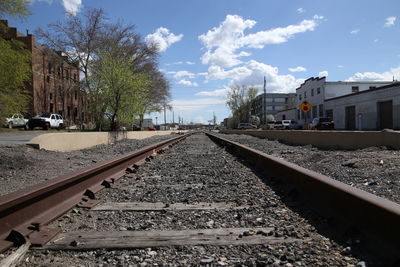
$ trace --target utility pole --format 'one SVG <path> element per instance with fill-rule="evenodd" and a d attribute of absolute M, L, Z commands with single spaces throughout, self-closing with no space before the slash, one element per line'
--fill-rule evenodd
<path fill-rule="evenodd" d="M 164 130 L 166 130 L 166 104 L 164 104 Z"/>
<path fill-rule="evenodd" d="M 173 125 L 175 124 L 174 121 L 174 111 L 173 113 L 173 121 L 172 119 Z"/>
<path fill-rule="evenodd" d="M 264 88 L 263 106 L 263 123 L 266 124 L 267 124 L 267 120 L 266 117 L 267 119 L 266 108 L 266 78 L 264 75 L 264 85 L 263 90 Z"/>

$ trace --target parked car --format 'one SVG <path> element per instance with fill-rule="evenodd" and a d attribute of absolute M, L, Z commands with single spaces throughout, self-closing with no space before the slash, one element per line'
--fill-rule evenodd
<path fill-rule="evenodd" d="M 327 129 L 334 129 L 334 122 L 331 118 L 325 117 L 316 117 L 318 118 L 314 118 L 311 123 L 311 128 L 314 129 L 320 130 Z"/>
<path fill-rule="evenodd" d="M 303 129 L 303 125 L 299 124 L 297 121 L 291 120 L 289 125 L 289 129 L 294 130 L 299 130 Z"/>
<path fill-rule="evenodd" d="M 257 129 L 257 126 L 250 123 L 239 123 L 237 129 Z"/>
<path fill-rule="evenodd" d="M 281 120 L 277 120 L 279 121 L 275 121 L 272 129 L 277 129 L 275 130 L 284 129 L 283 125 Z"/>
<path fill-rule="evenodd" d="M 25 127 L 25 126 L 28 121 L 28 119 L 26 119 L 20 114 L 13 114 L 10 118 L 6 118 L 4 124 L 5 127 L 13 128 L 16 127 Z"/>
<path fill-rule="evenodd" d="M 148 127 L 147 130 L 150 131 L 156 131 L 156 128 L 154 127 Z"/>
<path fill-rule="evenodd" d="M 62 129 L 64 126 L 64 122 L 62 116 L 58 114 L 50 113 L 44 113 L 42 114 L 34 117 L 29 120 L 27 124 L 27 129 L 33 129 L 39 127 L 46 130 L 50 128 Z"/>

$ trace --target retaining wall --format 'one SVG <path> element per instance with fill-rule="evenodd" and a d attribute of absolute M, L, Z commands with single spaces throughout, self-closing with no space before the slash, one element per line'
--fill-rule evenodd
<path fill-rule="evenodd" d="M 400 131 L 310 131 L 302 130 L 298 131 L 280 130 L 225 130 L 220 133 L 231 134 L 246 134 L 258 137 L 265 138 L 272 140 L 277 140 L 286 143 L 296 145 L 306 145 L 310 144 L 317 147 L 327 149 L 332 148 L 339 149 L 352 150 L 375 146 L 385 146 L 396 149 L 400 149 Z"/>
<path fill-rule="evenodd" d="M 73 133 L 69 132 L 61 133 L 51 133 L 39 135 L 28 142 L 28 145 L 32 146 L 39 149 L 43 149 L 55 151 L 67 151 L 78 150 L 102 144 L 108 144 L 113 143 L 120 140 L 127 139 L 142 139 L 151 137 L 157 135 L 167 135 L 178 132 L 176 131 L 131 131 L 127 132 L 83 132 Z"/>

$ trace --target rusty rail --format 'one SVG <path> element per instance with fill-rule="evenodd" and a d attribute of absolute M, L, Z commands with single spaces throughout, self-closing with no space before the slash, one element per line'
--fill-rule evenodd
<path fill-rule="evenodd" d="M 96 204 L 94 193 L 104 188 L 113 186 L 116 180 L 123 176 L 127 167 L 129 171 L 134 172 L 134 167 L 144 162 L 144 160 L 153 154 L 163 150 L 189 136 L 191 134 L 186 134 L 157 143 L 108 161 L 104 162 L 79 170 L 58 177 L 0 197 L 0 253 L 15 245 L 24 244 L 27 238 L 34 245 L 43 245 L 56 235 L 60 230 L 46 228 L 45 225 L 57 218 L 78 204 L 89 207 Z"/>
<path fill-rule="evenodd" d="M 253 164 L 259 169 L 280 178 L 287 184 L 294 187 L 296 191 L 300 193 L 302 200 L 323 215 L 338 222 L 336 226 L 349 229 L 356 229 L 366 237 L 368 241 L 368 249 L 372 249 L 385 256 L 392 257 L 395 261 L 400 259 L 398 253 L 400 250 L 400 232 L 398 229 L 400 225 L 400 205 L 372 194 L 350 186 L 321 174 L 315 172 L 266 154 L 262 152 L 214 135 L 215 134 L 206 134 L 216 143 L 224 147 L 229 152 L 247 160 Z"/>

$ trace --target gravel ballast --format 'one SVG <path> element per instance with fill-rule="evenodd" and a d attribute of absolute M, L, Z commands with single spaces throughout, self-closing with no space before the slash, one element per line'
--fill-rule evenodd
<path fill-rule="evenodd" d="M 35 184 L 54 178 L 72 171 L 92 165 L 138 149 L 151 144 L 174 137 L 174 135 L 166 135 L 162 136 L 155 136 L 150 138 L 139 140 L 125 140 L 107 145 L 101 145 L 90 148 L 77 151 L 65 152 L 59 152 L 35 149 L 27 145 L 0 145 L 0 195 L 4 195 Z"/>
<path fill-rule="evenodd" d="M 272 233 L 275 237 L 294 238 L 304 240 L 301 242 L 288 242 L 277 244 L 226 246 L 198 245 L 111 251 L 99 250 L 82 252 L 70 251 L 30 251 L 19 266 L 108 266 L 112 265 L 123 266 L 179 266 L 198 265 L 221 266 L 344 266 L 374 266 L 375 262 L 370 255 L 356 253 L 357 242 L 349 240 L 340 244 L 316 231 L 326 221 L 308 210 L 299 210 L 295 207 L 287 207 L 279 194 L 279 183 L 272 183 L 265 181 L 250 168 L 215 144 L 204 135 L 197 134 L 190 137 L 168 150 L 140 168 L 135 177 L 125 177 L 120 180 L 125 185 L 120 189 L 105 189 L 95 196 L 105 202 L 161 202 L 166 204 L 181 203 L 194 204 L 200 202 L 233 202 L 239 205 L 250 205 L 248 209 L 242 210 L 172 211 L 129 212 L 125 211 L 94 211 L 76 208 L 51 224 L 61 227 L 64 232 L 75 231 L 139 231 L 201 229 L 212 228 L 273 227 Z M 181 187 L 175 185 L 187 185 Z"/>
<path fill-rule="evenodd" d="M 385 147 L 373 147 L 351 151 L 335 150 L 321 150 L 310 145 L 302 146 L 297 146 L 287 145 L 279 142 L 247 135 L 223 134 L 218 135 L 224 138 L 242 144 L 303 167 L 328 176 L 334 179 L 395 202 L 400 204 L 400 184 L 399 180 L 400 174 L 400 151 L 388 149 Z"/>

